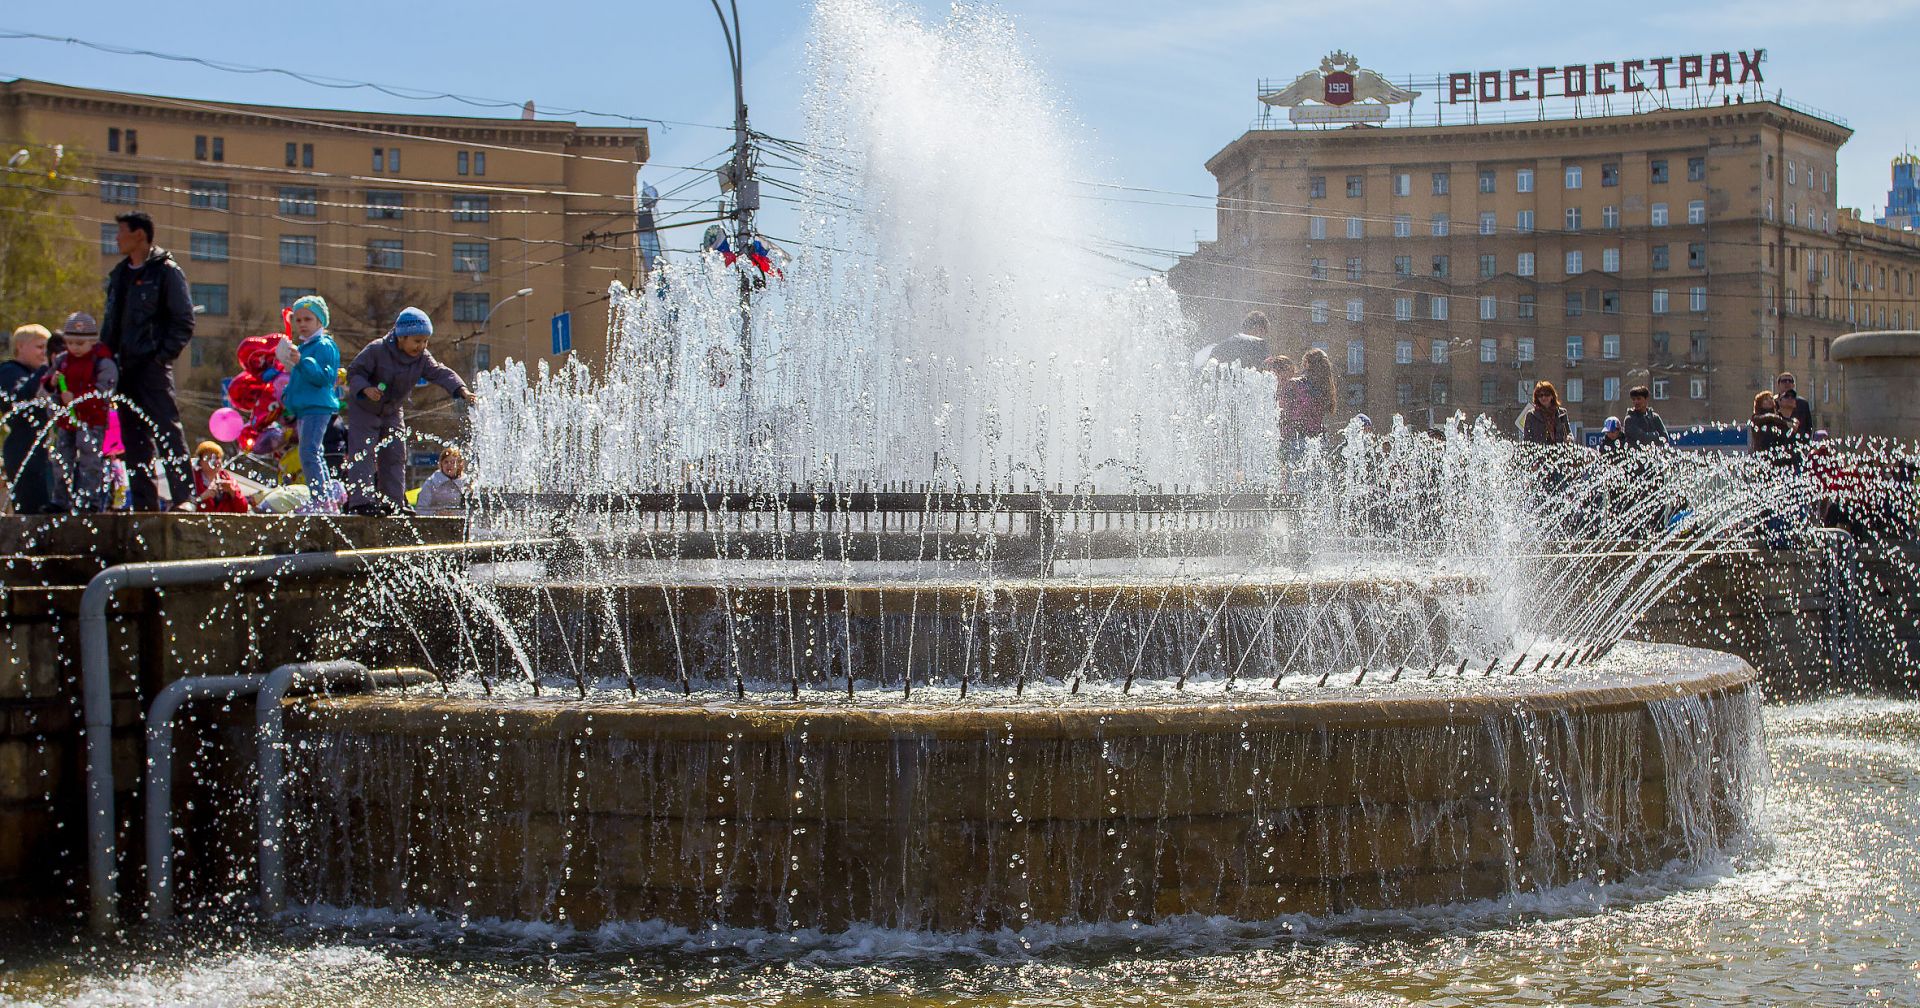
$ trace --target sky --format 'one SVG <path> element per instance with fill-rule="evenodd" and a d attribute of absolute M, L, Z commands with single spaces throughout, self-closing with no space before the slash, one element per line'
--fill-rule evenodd
<path fill-rule="evenodd" d="M 1012 0 L 997 5 L 1020 25 L 1030 58 L 1044 69 L 1061 103 L 1081 126 L 1087 177 L 1158 192 L 1126 203 L 1116 190 L 1101 209 L 1101 234 L 1138 245 L 1180 253 L 1213 236 L 1212 180 L 1204 161 L 1246 130 L 1259 111 L 1255 83 L 1262 78 L 1291 79 L 1337 48 L 1390 77 L 1765 47 L 1767 84 L 1793 101 L 1838 114 L 1856 131 L 1839 156 L 1840 203 L 1870 212 L 1885 203 L 1889 159 L 1917 141 L 1909 95 L 1911 35 L 1920 0 L 1716 0 L 1664 6 L 1500 4 L 1472 0 L 1355 4 L 1277 0 Z M 470 3 L 334 1 L 325 6 L 203 0 L 177 9 L 130 3 L 21 5 L 0 13 L 0 31 L 21 31 L 437 92 L 651 118 L 652 162 L 642 176 L 665 191 L 692 182 L 678 197 L 717 197 L 717 184 L 691 170 L 714 164 L 731 136 L 731 82 L 719 22 L 707 0 L 646 0 L 640 3 L 568 2 L 537 7 Z M 0 38 L 0 76 L 205 99 L 379 111 L 510 115 L 443 100 L 405 100 L 364 88 L 332 89 L 273 74 L 246 74 L 41 40 Z M 800 0 L 740 0 L 748 101 L 756 130 L 802 139 L 809 4 Z M 939 21 L 950 4 L 899 0 L 899 16 Z M 668 233 L 668 248 L 692 244 L 696 227 Z M 582 124 L 625 125 L 619 118 L 577 115 Z M 768 233 L 783 225 L 777 208 L 769 210 Z"/>

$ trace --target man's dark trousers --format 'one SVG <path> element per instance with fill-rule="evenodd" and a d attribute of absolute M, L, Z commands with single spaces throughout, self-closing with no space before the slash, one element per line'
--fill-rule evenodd
<path fill-rule="evenodd" d="M 161 476 L 153 468 L 157 448 L 168 492 L 164 495 L 176 505 L 191 498 L 192 484 L 185 434 L 175 400 L 172 362 L 149 360 L 123 364 L 117 392 L 131 402 L 139 413 L 123 412 L 121 425 L 130 485 L 130 504 L 134 510 L 153 511 L 162 509 Z"/>

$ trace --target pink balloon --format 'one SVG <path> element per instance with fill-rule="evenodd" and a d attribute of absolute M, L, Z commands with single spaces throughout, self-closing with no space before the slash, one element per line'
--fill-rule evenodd
<path fill-rule="evenodd" d="M 209 421 L 209 430 L 215 439 L 225 442 L 236 442 L 245 427 L 245 420 L 239 412 L 229 407 L 223 407 L 212 414 Z"/>
<path fill-rule="evenodd" d="M 283 397 L 285 390 L 290 382 L 290 374 L 282 373 L 273 380 L 271 385 L 277 397 Z"/>

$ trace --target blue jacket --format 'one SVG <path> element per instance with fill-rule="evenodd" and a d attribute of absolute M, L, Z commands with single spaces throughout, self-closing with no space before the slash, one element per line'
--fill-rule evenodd
<path fill-rule="evenodd" d="M 332 414 L 339 410 L 340 404 L 335 388 L 341 358 L 336 344 L 325 330 L 321 330 L 310 340 L 299 346 L 300 358 L 291 370 L 288 383 L 282 395 L 282 401 L 288 415 L 295 418 L 316 413 Z"/>

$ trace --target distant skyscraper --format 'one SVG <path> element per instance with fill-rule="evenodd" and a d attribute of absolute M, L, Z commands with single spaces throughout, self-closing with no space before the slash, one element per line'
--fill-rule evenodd
<path fill-rule="evenodd" d="M 1876 219 L 1877 224 L 1898 229 L 1920 229 L 1920 177 L 1920 155 L 1905 153 L 1895 158 L 1892 163 L 1892 186 L 1888 193 L 1885 216 Z"/>

